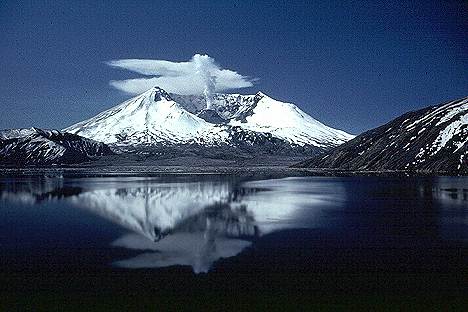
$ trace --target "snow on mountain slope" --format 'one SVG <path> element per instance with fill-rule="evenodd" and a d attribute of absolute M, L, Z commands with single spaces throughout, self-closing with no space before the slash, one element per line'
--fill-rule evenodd
<path fill-rule="evenodd" d="M 282 150 L 302 148 L 321 150 L 340 144 L 353 137 L 343 132 L 327 127 L 306 114 L 294 105 L 276 101 L 260 93 L 256 95 L 218 94 L 214 96 L 211 110 L 205 110 L 203 98 L 195 96 L 170 95 L 158 87 L 154 87 L 146 92 L 102 113 L 92 118 L 64 129 L 66 131 L 119 147 L 187 145 L 247 147 L 260 146 L 270 152 L 279 146 Z"/>
<path fill-rule="evenodd" d="M 57 130 L 46 130 L 34 128 L 28 129 L 12 129 L 0 131 L 0 166 L 48 165 L 51 164 L 78 163 L 90 160 L 100 156 L 112 154 L 111 150 L 105 144 L 81 137 L 73 134 L 61 132 Z"/>
<path fill-rule="evenodd" d="M 213 108 L 229 125 L 238 126 L 253 131 L 265 133 L 270 133 L 277 137 L 297 145 L 311 145 L 324 148 L 337 146 L 355 137 L 341 130 L 334 129 L 323 124 L 304 112 L 295 105 L 290 103 L 286 103 L 275 100 L 259 91 L 256 95 L 226 94 L 215 94 L 212 103 Z M 196 114 L 205 108 L 205 99 L 201 96 L 187 96 L 172 94 L 170 95 L 185 108 L 191 112 Z"/>
<path fill-rule="evenodd" d="M 34 128 L 26 128 L 10 129 L 0 130 L 0 139 L 11 139 L 23 137 L 36 133 L 36 128 L 32 127 Z"/>
<path fill-rule="evenodd" d="M 218 93 L 213 95 L 212 103 L 212 107 L 220 116 L 226 120 L 232 119 L 236 113 L 241 113 L 249 109 L 255 105 L 255 95 L 227 94 Z M 180 95 L 171 93 L 170 96 L 185 109 L 194 114 L 198 114 L 206 108 L 206 98 L 202 95 Z"/>
<path fill-rule="evenodd" d="M 462 174 L 468 174 L 468 96 L 461 99 L 413 112 L 409 112 L 382 126 L 362 134 L 350 141 L 322 155 L 302 163 L 297 166 L 304 167 L 332 168 L 350 170 L 421 170 L 435 172 L 446 172 Z"/>
<path fill-rule="evenodd" d="M 187 143 L 195 137 L 200 137 L 204 132 L 212 131 L 213 126 L 202 119 L 188 112 L 171 99 L 169 95 L 162 89 L 155 87 L 146 92 L 123 103 L 115 107 L 103 112 L 92 118 L 76 124 L 63 130 L 106 143 L 131 144 L 174 143 Z"/>
<path fill-rule="evenodd" d="M 334 129 L 324 125 L 301 110 L 295 104 L 281 102 L 273 99 L 260 92 L 254 96 L 254 104 L 235 113 L 229 123 L 231 125 L 236 125 L 254 131 L 271 133 L 278 137 L 288 141 L 302 146 L 308 144 L 324 148 L 337 146 L 355 137 L 342 131 Z"/>

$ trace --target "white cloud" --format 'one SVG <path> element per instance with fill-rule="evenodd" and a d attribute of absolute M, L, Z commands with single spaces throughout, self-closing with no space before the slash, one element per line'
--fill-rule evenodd
<path fill-rule="evenodd" d="M 162 60 L 140 59 L 125 59 L 106 62 L 106 64 L 116 68 L 124 69 L 150 77 L 122 80 L 114 80 L 110 81 L 110 85 L 118 89 L 128 93 L 135 94 L 141 93 L 155 86 L 159 86 L 169 92 L 187 95 L 188 94 L 202 94 L 213 91 L 219 92 L 242 88 L 251 87 L 257 79 L 241 75 L 235 71 L 227 69 L 223 69 L 213 61 L 214 59 L 206 55 L 195 54 L 188 62 L 175 62 Z"/>

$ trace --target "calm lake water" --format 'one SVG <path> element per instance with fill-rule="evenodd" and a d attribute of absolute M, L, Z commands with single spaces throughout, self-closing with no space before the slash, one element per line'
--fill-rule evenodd
<path fill-rule="evenodd" d="M 258 304 L 257 308 L 265 308 L 276 302 L 288 303 L 300 307 L 308 303 L 326 302 L 335 298 L 375 298 L 382 305 L 381 296 L 441 298 L 462 297 L 467 292 L 468 255 L 468 177 L 298 177 L 263 180 L 233 176 L 203 175 L 167 175 L 148 177 L 115 176 L 101 177 L 57 177 L 29 176 L 0 178 L 0 257 L 1 298 L 5 305 L 18 304 L 18 297 L 33 304 L 50 303 L 51 297 L 63 303 L 77 303 L 86 298 L 103 295 L 113 304 L 125 304 L 130 297 L 140 306 L 151 307 L 151 298 L 160 303 L 182 302 L 193 305 L 222 300 L 227 304 Z"/>

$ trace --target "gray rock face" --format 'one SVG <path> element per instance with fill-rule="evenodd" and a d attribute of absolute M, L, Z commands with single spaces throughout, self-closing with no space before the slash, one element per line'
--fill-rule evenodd
<path fill-rule="evenodd" d="M 55 130 L 46 130 L 34 128 L 28 129 L 12 129 L 0 131 L 0 166 L 12 166 L 16 167 L 34 165 L 70 164 L 79 163 L 94 159 L 100 156 L 113 154 L 109 147 L 103 143 L 84 138 L 78 135 L 62 132 Z"/>
<path fill-rule="evenodd" d="M 362 134 L 342 145 L 335 148 L 328 152 L 298 164 L 294 167 L 335 169 L 346 170 L 367 171 L 394 170 L 440 172 L 468 175 L 468 96 L 461 99 L 416 111 L 407 113 L 380 127 L 373 129 Z"/>
<path fill-rule="evenodd" d="M 211 109 L 205 109 L 201 111 L 196 115 L 199 117 L 210 123 L 215 124 L 226 124 L 227 122 L 227 120 L 223 119 L 215 110 Z"/>

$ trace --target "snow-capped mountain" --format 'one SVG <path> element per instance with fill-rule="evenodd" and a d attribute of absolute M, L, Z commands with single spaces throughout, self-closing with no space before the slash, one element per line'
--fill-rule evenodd
<path fill-rule="evenodd" d="M 103 112 L 92 118 L 76 124 L 63 130 L 64 131 L 81 135 L 104 143 L 125 145 L 128 144 L 147 144 L 164 143 L 168 144 L 187 143 L 196 138 L 201 137 L 202 133 L 209 132 L 213 128 L 211 124 L 183 109 L 180 105 L 173 101 L 170 97 L 164 90 L 157 88 L 152 88 L 146 92 L 119 105 Z"/>
<path fill-rule="evenodd" d="M 349 170 L 414 170 L 468 174 L 468 96 L 461 99 L 416 111 L 407 113 L 382 126 L 364 133 L 325 154 L 304 162 L 297 166 L 302 167 L 331 168 Z"/>
<path fill-rule="evenodd" d="M 5 166 L 42 165 L 73 163 L 80 163 L 104 155 L 112 154 L 110 148 L 103 143 L 81 137 L 77 135 L 68 133 L 63 133 L 57 130 L 46 130 L 34 128 L 28 129 L 12 129 L 0 131 L 0 165 Z"/>
<path fill-rule="evenodd" d="M 254 95 L 216 94 L 213 103 L 213 109 L 205 109 L 204 98 L 195 96 L 170 95 L 159 87 L 155 87 L 131 99 L 92 118 L 68 127 L 64 131 L 76 134 L 122 148 L 170 146 L 184 145 L 214 147 L 226 146 L 237 147 L 267 146 L 269 151 L 284 147 L 307 149 L 318 151 L 342 144 L 353 137 L 345 132 L 327 127 L 306 114 L 292 104 L 276 101 L 261 93 Z"/>
<path fill-rule="evenodd" d="M 224 119 L 226 124 L 233 126 L 238 126 L 253 131 L 263 133 L 270 133 L 276 137 L 286 141 L 290 143 L 302 146 L 306 145 L 310 145 L 325 149 L 339 145 L 355 137 L 343 131 L 331 128 L 321 123 L 307 114 L 295 105 L 278 101 L 260 92 L 254 95 L 228 94 L 215 94 L 212 102 L 212 106 L 219 116 Z M 206 102 L 203 96 L 187 96 L 171 94 L 174 99 L 190 112 L 197 114 L 204 111 Z"/>

